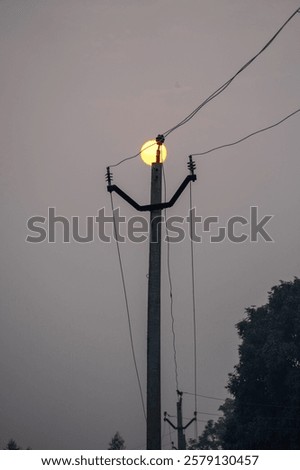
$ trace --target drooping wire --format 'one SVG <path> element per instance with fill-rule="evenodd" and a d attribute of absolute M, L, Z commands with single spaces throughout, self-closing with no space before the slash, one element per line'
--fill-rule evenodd
<path fill-rule="evenodd" d="M 117 233 L 114 209 L 114 206 L 112 193 L 110 193 L 112 214 L 113 218 L 113 222 L 114 236 L 116 243 L 118 257 L 124 296 L 126 312 L 127 316 L 129 330 L 130 342 L 135 371 L 136 373 L 141 401 L 144 416 L 146 421 L 146 412 L 144 400 L 141 383 L 140 377 L 137 365 L 135 350 L 134 346 L 132 330 L 130 313 L 129 308 L 128 298 L 125 280 L 123 265 L 122 261 Z"/>
<path fill-rule="evenodd" d="M 196 422 L 197 420 L 197 422 L 206 423 L 209 421 L 197 418 Z"/>
<path fill-rule="evenodd" d="M 198 415 L 199 414 L 205 415 L 218 416 L 218 417 L 223 416 L 217 413 L 212 413 L 200 411 L 198 411 Z"/>
<path fill-rule="evenodd" d="M 285 405 L 274 404 L 266 403 L 243 401 L 242 403 L 246 405 L 257 406 L 269 407 L 284 408 L 296 409 L 300 409 L 300 407 L 299 406 Z M 196 395 L 199 397 L 205 398 L 207 399 L 219 401 L 224 402 L 228 399 L 227 398 L 223 398 L 205 395 L 199 394 Z M 194 393 L 190 392 L 183 391 L 182 393 L 187 395 L 194 396 Z"/>
<path fill-rule="evenodd" d="M 163 134 L 166 138 L 169 134 L 185 124 L 190 120 L 208 103 L 215 98 L 226 89 L 239 74 L 243 71 L 260 55 L 265 51 L 285 27 L 297 13 L 299 13 L 300 9 L 298 8 L 286 21 L 273 36 L 260 51 L 245 64 L 228 80 L 216 90 L 206 99 L 194 110 L 180 122 L 165 132 Z M 123 159 L 115 165 L 111 165 L 112 167 L 117 166 L 126 161 L 135 158 L 140 155 L 140 151 L 138 153 L 132 156 Z"/>
<path fill-rule="evenodd" d="M 169 286 L 170 308 L 171 321 L 173 342 L 173 352 L 175 371 L 175 376 L 176 390 L 179 390 L 178 370 L 177 355 L 176 344 L 175 325 L 175 321 L 173 311 L 173 287 L 171 274 L 170 259 L 170 249 L 169 232 L 167 224 L 167 210 L 165 207 L 164 211 L 165 215 L 165 224 L 166 236 L 167 248 L 166 253 L 167 269 Z M 167 186 L 164 165 L 162 165 L 162 169 L 164 185 L 164 201 L 167 202 Z"/>
<path fill-rule="evenodd" d="M 221 414 L 213 413 L 204 412 L 198 411 L 198 414 L 210 415 L 215 416 L 221 417 L 222 416 Z M 177 418 L 177 416 L 173 415 L 167 414 L 168 417 L 173 418 Z M 186 420 L 190 421 L 191 418 L 189 417 L 183 417 L 184 420 Z"/>
<path fill-rule="evenodd" d="M 132 156 L 124 158 L 122 160 L 115 164 L 110 165 L 111 169 L 113 167 L 116 167 L 120 165 L 126 161 L 137 158 L 141 153 L 141 149 L 139 152 Z M 156 142 L 155 142 L 144 148 L 144 150 L 146 150 L 150 148 L 155 145 L 157 145 Z"/>
<path fill-rule="evenodd" d="M 197 153 L 193 153 L 190 155 L 195 156 L 200 156 L 205 155 L 220 149 L 228 147 L 233 146 L 244 141 L 249 138 L 255 135 L 263 132 L 275 127 L 279 125 L 291 117 L 300 112 L 300 108 L 298 108 L 298 109 L 288 115 L 279 121 L 267 127 L 259 129 L 260 130 L 255 131 L 240 139 L 231 143 L 225 144 L 215 147 L 203 152 Z"/>
<path fill-rule="evenodd" d="M 259 52 L 246 63 L 228 80 L 216 90 L 198 106 L 187 116 L 181 121 L 177 124 L 163 133 L 162 136 L 166 137 L 174 131 L 188 122 L 207 104 L 214 99 L 226 89 L 238 75 L 242 72 L 264 52 L 270 45 L 285 27 L 292 19 L 297 13 L 300 13 L 300 8 L 298 8 L 284 23 L 272 37 Z M 115 167 L 121 164 L 126 161 L 133 159 L 139 156 L 141 152 L 139 152 L 134 155 L 126 158 L 124 158 L 117 163 L 109 166 Z"/>
<path fill-rule="evenodd" d="M 196 416 L 197 416 L 197 406 L 198 408 L 197 401 L 197 333 L 196 314 L 195 291 L 195 280 L 194 257 L 194 249 L 192 228 L 193 224 L 191 219 L 192 215 L 193 206 L 192 191 L 192 185 L 190 181 L 189 203 L 190 201 L 190 240 L 191 262 L 192 289 L 192 298 L 193 320 L 193 341 L 194 363 L 194 404 Z M 197 439 L 198 435 L 197 420 L 195 420 L 195 439 Z"/>
<path fill-rule="evenodd" d="M 166 432 L 163 436 L 163 437 L 168 436 L 170 441 L 170 448 L 173 449 L 174 449 L 174 442 L 172 440 L 172 435 L 176 433 L 176 431 L 171 429 L 171 427 L 169 423 L 168 424 L 168 432 Z"/>
<path fill-rule="evenodd" d="M 174 443 L 172 440 L 172 434 L 173 434 L 177 431 L 172 431 L 169 422 L 168 425 L 168 431 L 166 431 L 166 421 L 164 421 L 163 429 L 162 434 L 162 447 L 166 449 L 168 448 L 166 443 L 164 443 L 166 437 L 169 437 L 169 442 L 170 440 L 169 447 L 171 449 L 173 449 Z"/>
<path fill-rule="evenodd" d="M 202 395 L 197 393 L 198 398 L 199 397 L 215 400 L 225 402 L 226 400 L 226 398 L 212 397 L 214 396 Z M 183 391 L 182 393 L 187 395 L 191 395 L 194 396 L 195 394 L 195 393 Z"/>
<path fill-rule="evenodd" d="M 300 8 L 298 8 L 284 23 L 260 51 L 247 62 L 228 80 L 216 90 L 196 108 L 192 112 L 176 125 L 162 134 L 166 137 L 171 133 L 188 122 L 208 103 L 214 99 L 226 89 L 241 72 L 242 72 L 263 53 L 270 45 L 280 33 L 284 28 L 292 19 L 296 14 L 300 12 Z"/>

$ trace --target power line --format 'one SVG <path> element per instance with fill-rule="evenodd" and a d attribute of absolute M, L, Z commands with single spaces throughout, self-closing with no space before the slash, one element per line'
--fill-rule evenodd
<path fill-rule="evenodd" d="M 116 167 L 120 165 L 126 161 L 133 159 L 134 159 L 140 155 L 141 153 L 141 149 L 139 152 L 132 156 L 124 158 L 122 160 L 115 164 L 110 165 L 110 168 Z M 155 145 L 156 145 L 156 142 L 153 143 L 146 147 L 145 148 L 144 150 L 146 150 Z"/>
<path fill-rule="evenodd" d="M 197 413 L 197 340 L 196 319 L 196 315 L 195 292 L 195 281 L 194 258 L 194 249 L 193 240 L 192 227 L 193 225 L 191 220 L 190 222 L 190 239 L 191 261 L 192 288 L 192 297 L 193 319 L 193 341 L 194 363 L 194 399 L 195 413 Z M 189 196 L 190 208 L 190 218 L 192 215 L 193 204 L 192 199 L 192 186 L 190 182 L 190 192 Z M 197 421 L 195 421 L 195 437 L 196 439 L 198 434 L 197 425 Z"/>
<path fill-rule="evenodd" d="M 170 424 L 168 422 L 169 434 L 168 432 L 170 442 L 171 450 L 174 446 L 174 442 L 172 440 L 172 434 L 173 434 L 177 431 L 172 431 L 171 428 Z"/>
<path fill-rule="evenodd" d="M 214 99 L 226 89 L 241 72 L 242 72 L 264 52 L 292 19 L 296 14 L 300 12 L 300 8 L 298 8 L 284 23 L 272 37 L 258 53 L 254 56 L 246 63 L 228 80 L 216 90 L 198 106 L 187 116 L 181 121 L 177 124 L 162 134 L 165 138 L 174 131 L 188 122 L 207 104 Z M 111 167 L 115 167 L 127 161 L 135 158 L 140 155 L 140 151 L 130 157 L 124 158 L 117 163 L 109 166 Z M 156 145 L 152 144 L 149 146 Z"/>
<path fill-rule="evenodd" d="M 253 132 L 242 138 L 234 142 L 218 146 L 203 152 L 197 153 L 193 153 L 190 155 L 195 156 L 202 156 L 217 150 L 228 147 L 233 146 L 244 141 L 249 138 L 259 133 L 266 131 L 279 125 L 285 121 L 299 112 L 300 112 L 300 108 L 299 108 L 285 117 L 279 121 L 267 127 L 258 130 Z"/>
<path fill-rule="evenodd" d="M 173 449 L 174 443 L 172 440 L 172 434 L 175 434 L 176 432 L 174 429 L 173 432 L 169 423 L 168 424 L 168 429 L 169 429 L 166 433 L 165 430 L 165 424 L 166 422 L 164 420 L 164 426 L 162 434 L 162 441 L 164 442 L 165 439 L 168 435 L 170 443 L 169 444 L 171 449 Z M 163 444 L 163 447 L 167 448 L 166 447 L 167 444 Z"/>
<path fill-rule="evenodd" d="M 209 415 L 214 416 L 222 417 L 222 415 L 221 414 L 213 413 L 198 411 L 197 414 Z M 173 415 L 171 415 L 167 413 L 167 416 L 171 418 L 177 418 L 177 416 Z M 189 420 L 192 418 L 184 417 L 182 418 L 185 420 Z"/>
<path fill-rule="evenodd" d="M 221 415 L 217 413 L 213 413 L 198 411 L 198 414 L 208 415 L 221 417 L 223 415 Z"/>
<path fill-rule="evenodd" d="M 225 398 L 221 398 L 215 397 L 199 394 L 197 392 L 197 397 L 199 397 L 215 400 L 225 402 L 226 400 Z M 187 395 L 191 395 L 194 396 L 195 394 L 191 392 L 188 392 L 184 391 L 183 393 Z"/>
<path fill-rule="evenodd" d="M 164 437 L 169 436 L 176 433 L 175 429 L 174 431 L 172 430 L 171 429 L 170 424 L 169 426 L 169 431 L 165 432 L 162 436 L 162 438 L 166 438 Z"/>
<path fill-rule="evenodd" d="M 281 408 L 296 409 L 300 409 L 300 407 L 298 406 L 286 405 L 259 403 L 259 402 L 239 401 L 243 404 L 246 405 L 255 406 L 272 407 Z M 232 399 L 228 397 L 227 398 L 223 398 L 210 396 L 199 394 L 196 395 L 199 397 L 224 402 L 228 399 Z M 188 395 L 194 396 L 194 393 L 190 392 L 183 391 L 182 393 Z"/>
<path fill-rule="evenodd" d="M 242 142 L 253 136 L 271 129 L 281 124 L 298 113 L 300 112 L 300 108 L 299 108 L 294 111 L 283 118 L 279 121 L 266 127 L 257 130 L 251 133 L 236 141 L 226 144 L 221 145 L 210 149 L 209 150 L 197 153 L 192 153 L 191 156 L 202 156 L 223 148 L 233 146 Z M 115 167 L 128 160 L 135 158 L 140 155 L 140 152 L 137 154 L 122 160 L 118 163 L 110 166 L 111 167 Z M 156 144 L 151 144 L 148 148 Z"/>
<path fill-rule="evenodd" d="M 198 419 L 197 417 L 197 422 L 205 423 L 209 422 L 206 420 Z"/>
<path fill-rule="evenodd" d="M 140 377 L 137 365 L 136 356 L 134 347 L 132 330 L 130 314 L 129 307 L 127 292 L 126 288 L 124 272 L 123 266 L 117 234 L 116 224 L 114 212 L 114 206 L 112 193 L 110 193 L 112 214 L 113 216 L 113 221 L 114 233 L 116 244 L 119 263 L 122 283 L 125 303 L 126 310 L 129 330 L 130 341 L 132 354 L 139 390 L 143 412 L 146 421 L 146 414 L 144 401 L 141 383 Z"/>
<path fill-rule="evenodd" d="M 171 322 L 173 342 L 173 353 L 175 370 L 175 374 L 176 390 L 179 391 L 178 370 L 177 355 L 176 344 L 175 325 L 175 321 L 173 311 L 173 287 L 171 275 L 170 260 L 170 250 L 169 231 L 167 225 L 167 209 L 165 209 L 165 228 L 166 232 L 167 250 L 167 269 L 169 286 L 170 308 Z M 162 170 L 164 183 L 164 201 L 167 202 L 167 187 L 164 166 L 162 166 Z"/>
<path fill-rule="evenodd" d="M 272 37 L 258 53 L 254 56 L 247 62 L 227 81 L 216 90 L 205 100 L 187 116 L 181 121 L 176 125 L 162 134 L 166 137 L 172 132 L 185 124 L 189 121 L 208 103 L 214 99 L 226 89 L 238 75 L 242 72 L 263 53 L 270 45 L 280 33 L 284 28 L 292 19 L 296 14 L 300 12 L 300 8 L 298 8 L 285 22 Z"/>
<path fill-rule="evenodd" d="M 262 416 L 263 421 L 268 421 L 273 420 L 273 422 L 277 420 L 278 422 L 278 417 L 274 417 Z M 216 416 L 223 418 L 225 417 L 219 414 L 205 413 L 204 414 Z M 270 425 L 268 425 L 268 428 L 271 429 L 279 430 L 282 429 L 282 426 L 278 427 L 279 428 L 270 427 Z M 203 419 L 198 419 L 197 417 L 197 421 L 200 422 L 204 423 L 208 423 L 208 421 Z M 286 429 L 292 430 L 297 428 L 293 427 L 295 428 L 287 427 L 285 426 L 285 430 Z M 191 419 L 187 417 L 183 417 L 183 420 L 189 420 Z M 172 418 L 176 418 L 176 416 L 168 415 L 168 416 Z"/>

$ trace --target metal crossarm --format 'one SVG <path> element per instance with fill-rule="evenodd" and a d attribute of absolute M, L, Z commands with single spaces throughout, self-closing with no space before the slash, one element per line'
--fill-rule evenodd
<path fill-rule="evenodd" d="M 147 211 L 160 210 L 166 209 L 172 207 L 180 196 L 184 190 L 191 181 L 196 182 L 197 176 L 193 173 L 186 177 L 173 196 L 168 202 L 163 202 L 159 204 L 153 204 L 141 205 L 139 204 L 120 188 L 114 184 L 108 184 L 107 191 L 111 193 L 115 192 L 133 207 L 137 210 L 143 212 Z"/>

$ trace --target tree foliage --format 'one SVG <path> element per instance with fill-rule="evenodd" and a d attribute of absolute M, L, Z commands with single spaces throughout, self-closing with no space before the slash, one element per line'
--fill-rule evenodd
<path fill-rule="evenodd" d="M 222 448 L 227 449 L 300 449 L 300 281 L 297 277 L 293 282 L 282 282 L 271 289 L 267 304 L 261 307 L 253 307 L 246 309 L 246 318 L 237 324 L 238 334 L 241 340 L 239 348 L 239 362 L 233 373 L 229 374 L 228 389 L 233 396 L 232 400 L 220 408 L 225 415 L 215 423 L 209 422 L 206 427 L 198 442 L 193 444 L 204 446 L 197 448 L 208 449 Z"/>
<path fill-rule="evenodd" d="M 229 398 L 225 400 L 223 405 L 219 407 L 219 410 L 223 412 L 223 416 L 221 417 L 215 422 L 212 420 L 208 421 L 203 432 L 199 437 L 198 440 L 190 439 L 188 447 L 190 449 L 215 450 L 219 450 L 224 448 L 224 436 L 228 425 L 233 418 L 233 400 Z"/>
<path fill-rule="evenodd" d="M 112 438 L 109 444 L 108 450 L 124 450 L 126 449 L 124 440 L 118 431 L 117 431 L 113 437 Z"/>
<path fill-rule="evenodd" d="M 19 447 L 14 439 L 10 439 L 7 444 L 5 449 L 8 450 L 21 450 L 21 447 Z"/>
<path fill-rule="evenodd" d="M 219 439 L 217 425 L 213 420 L 209 420 L 207 423 L 203 432 L 199 437 L 198 440 L 194 439 L 190 439 L 188 447 L 191 450 L 199 449 L 206 450 L 216 450 L 220 449 L 219 443 Z"/>

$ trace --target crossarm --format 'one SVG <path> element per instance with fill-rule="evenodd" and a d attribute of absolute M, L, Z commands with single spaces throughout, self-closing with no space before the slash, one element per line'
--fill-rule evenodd
<path fill-rule="evenodd" d="M 109 184 L 107 187 L 109 193 L 115 192 L 138 211 L 147 211 L 160 210 L 172 207 L 180 196 L 188 184 L 192 181 L 196 181 L 197 177 L 195 174 L 189 174 L 184 180 L 172 197 L 169 202 L 165 202 L 158 204 L 154 204 L 140 205 L 121 189 L 116 185 Z"/>

